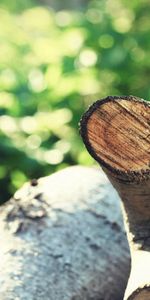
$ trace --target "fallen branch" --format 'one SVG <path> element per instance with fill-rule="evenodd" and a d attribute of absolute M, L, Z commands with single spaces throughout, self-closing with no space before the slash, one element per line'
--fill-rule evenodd
<path fill-rule="evenodd" d="M 132 259 L 132 264 L 131 273 L 124 299 L 150 300 L 150 106 L 146 101 L 130 96 L 128 97 L 108 97 L 93 104 L 85 114 L 82 119 L 81 124 L 81 134 L 87 148 L 90 153 L 101 165 L 110 180 L 122 199 L 124 208 L 124 215 L 130 247 Z"/>
<path fill-rule="evenodd" d="M 24 185 L 25 186 L 15 194 L 14 198 L 0 209 L 0 259 L 1 263 L 0 290 L 0 300 L 12 300 L 16 299 L 25 300 L 98 300 L 102 299 L 109 300 L 122 300 L 129 273 L 130 265 L 130 259 L 128 245 L 124 231 L 118 196 L 103 173 L 95 169 L 80 167 L 71 167 L 52 175 Z"/>

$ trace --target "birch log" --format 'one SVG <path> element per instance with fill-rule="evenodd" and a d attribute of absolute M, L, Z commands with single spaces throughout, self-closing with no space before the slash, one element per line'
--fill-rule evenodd
<path fill-rule="evenodd" d="M 131 251 L 132 263 L 131 273 L 124 299 L 150 300 L 150 105 L 145 101 L 132 96 L 124 97 L 108 97 L 93 104 L 83 117 L 81 124 L 81 134 L 88 150 L 95 159 L 102 165 L 105 172 L 115 188 L 118 192 L 123 201 L 124 215 Z"/>
<path fill-rule="evenodd" d="M 1 266 L 0 277 L 0 300 L 6 300 L 112 300 L 122 300 L 129 273 L 130 265 L 130 257 L 117 194 L 103 173 L 98 170 L 79 166 L 68 168 L 52 175 L 24 185 L 14 196 L 10 201 L 1 207 L 0 212 L 0 262 Z"/>

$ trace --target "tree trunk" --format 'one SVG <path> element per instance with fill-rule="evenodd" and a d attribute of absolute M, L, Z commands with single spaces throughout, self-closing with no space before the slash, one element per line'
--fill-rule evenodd
<path fill-rule="evenodd" d="M 132 264 L 131 273 L 124 299 L 150 300 L 150 106 L 146 101 L 130 96 L 128 97 L 109 97 L 93 104 L 83 117 L 81 124 L 81 133 L 88 150 L 95 159 L 102 165 L 105 172 L 115 188 L 118 192 L 123 201 L 124 215 L 131 252 Z"/>
<path fill-rule="evenodd" d="M 130 264 L 130 257 L 117 194 L 103 173 L 98 170 L 84 167 L 71 167 L 47 177 L 27 183 L 24 187 L 15 194 L 14 198 L 1 207 L 0 221 L 1 255 L 0 300 L 76 300 L 122 300 L 129 274 Z"/>

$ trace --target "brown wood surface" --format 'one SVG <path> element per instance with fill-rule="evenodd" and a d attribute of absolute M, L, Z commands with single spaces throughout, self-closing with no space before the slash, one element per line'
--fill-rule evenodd
<path fill-rule="evenodd" d="M 111 164 L 112 167 L 125 171 L 132 170 L 138 170 L 142 169 L 145 170 L 149 168 L 148 162 L 149 164 L 150 146 L 150 136 L 148 120 L 149 115 L 147 109 L 143 103 L 139 103 L 130 101 L 123 100 L 121 101 L 110 102 L 99 107 L 91 116 L 87 125 L 88 137 L 89 141 L 97 155 L 105 160 L 107 164 Z"/>
<path fill-rule="evenodd" d="M 84 142 L 90 154 L 100 163 L 111 182 L 118 192 L 123 201 L 124 218 L 126 223 L 127 232 L 132 258 L 132 267 L 130 277 L 124 300 L 125 299 L 150 300 L 150 213 L 150 106 L 148 102 L 132 96 L 112 97 L 110 96 L 105 99 L 99 100 L 90 107 L 81 120 L 80 132 Z"/>

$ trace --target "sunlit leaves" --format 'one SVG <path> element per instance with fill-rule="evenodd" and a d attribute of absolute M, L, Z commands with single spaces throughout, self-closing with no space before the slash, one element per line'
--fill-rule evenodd
<path fill-rule="evenodd" d="M 150 43 L 149 35 L 150 29 L 148 0 L 143 1 L 142 5 L 136 0 L 131 1 L 109 0 L 91 0 L 83 11 L 69 11 L 65 10 L 55 12 L 49 8 L 32 5 L 34 0 L 21 1 L 2 1 L 3 9 L 0 9 L 0 17 L 1 21 L 0 32 L 0 133 L 1 140 L 0 155 L 0 178 L 2 186 L 8 185 L 2 192 L 5 198 L 29 178 L 47 175 L 66 166 L 78 163 L 92 165 L 93 161 L 84 148 L 78 133 L 78 123 L 81 115 L 87 106 L 96 99 L 104 97 L 110 94 L 133 94 L 146 98 L 150 97 L 149 79 L 150 65 L 149 53 Z M 7 5 L 8 10 L 4 9 Z"/>
<path fill-rule="evenodd" d="M 85 49 L 82 51 L 81 52 L 79 56 L 79 63 L 82 65 L 80 66 L 89 67 L 95 65 L 97 61 L 97 55 L 95 51 L 91 49 L 87 49 L 89 48 Z"/>
<path fill-rule="evenodd" d="M 15 187 L 17 190 L 27 179 L 27 178 L 24 173 L 19 170 L 16 169 L 14 172 L 13 170 L 11 174 L 12 182 L 12 183 Z"/>
<path fill-rule="evenodd" d="M 28 82 L 29 87 L 33 92 L 37 93 L 41 92 L 46 89 L 46 84 L 44 75 L 40 69 L 34 69 L 36 68 L 32 69 L 31 69 L 28 76 L 29 84 Z"/>
<path fill-rule="evenodd" d="M 104 48 L 105 49 L 111 48 L 114 44 L 115 41 L 112 35 L 108 34 L 105 34 L 101 35 L 99 39 L 99 43 L 100 47 Z"/>
<path fill-rule="evenodd" d="M 34 7 L 34 8 L 26 10 L 23 13 L 21 19 L 23 23 L 23 28 L 32 32 L 32 30 L 38 33 L 40 30 L 40 32 L 44 32 L 44 34 L 52 27 L 54 22 L 53 17 L 53 13 L 48 10 L 48 9 L 41 7 Z"/>

